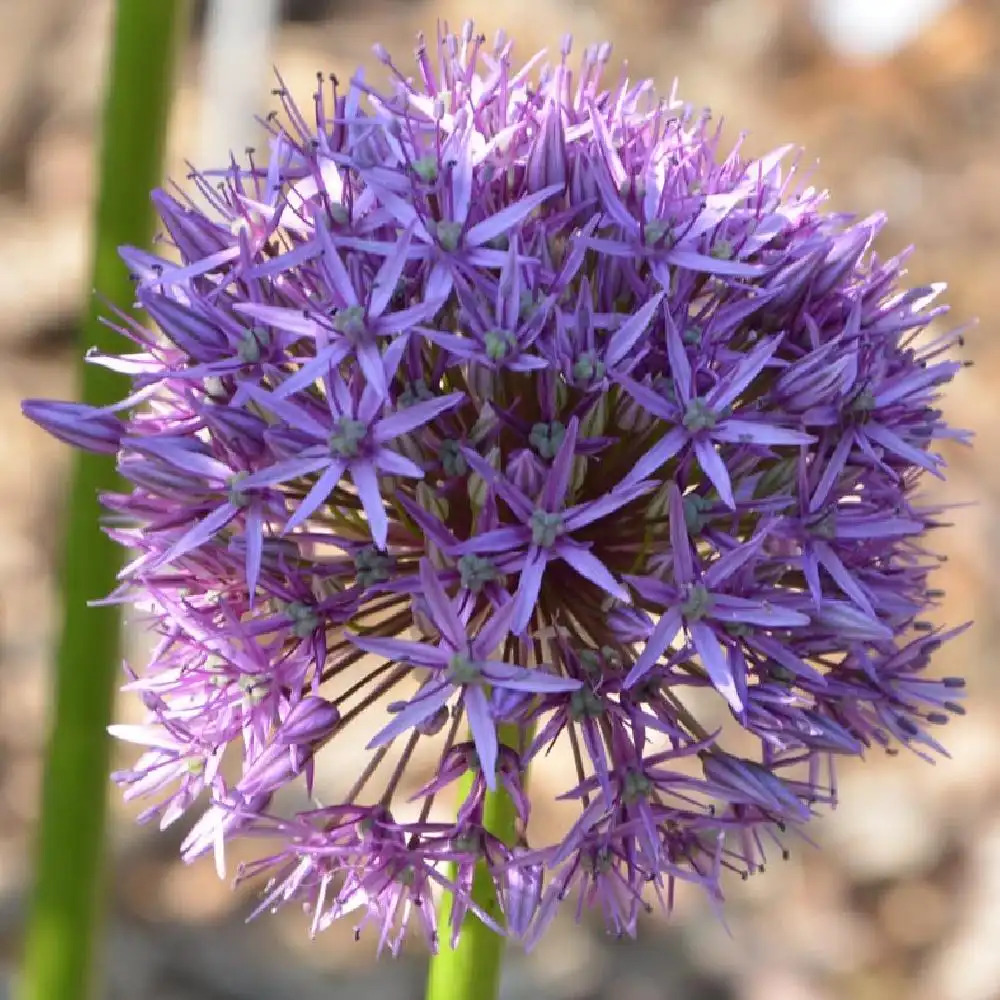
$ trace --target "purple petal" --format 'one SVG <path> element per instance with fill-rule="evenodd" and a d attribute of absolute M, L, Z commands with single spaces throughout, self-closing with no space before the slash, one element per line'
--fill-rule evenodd
<path fill-rule="evenodd" d="M 367 745 L 367 750 L 375 749 L 390 742 L 404 732 L 424 722 L 448 702 L 455 690 L 451 685 L 443 683 L 431 689 L 426 688 L 419 693 L 400 711 L 396 713 L 392 721 L 376 734 Z"/>
<path fill-rule="evenodd" d="M 253 473 L 241 480 L 239 485 L 242 490 L 260 487 L 272 486 L 316 472 L 330 465 L 330 457 L 321 455 L 310 456 L 284 460 Z"/>
<path fill-rule="evenodd" d="M 298 266 L 320 256 L 321 248 L 314 242 L 305 242 L 291 250 L 276 257 L 266 259 L 256 264 L 246 273 L 248 278 L 255 279 L 268 278 L 286 272 L 289 268 Z"/>
<path fill-rule="evenodd" d="M 905 441 L 900 435 L 881 424 L 869 423 L 864 427 L 864 433 L 868 438 L 912 464 L 925 469 L 940 478 L 944 477 L 939 467 L 940 461 L 937 457 Z"/>
<path fill-rule="evenodd" d="M 694 382 L 691 364 L 681 337 L 681 333 L 668 308 L 666 314 L 667 347 L 671 378 L 676 389 L 682 405 L 687 405 L 690 401 L 694 392 Z"/>
<path fill-rule="evenodd" d="M 564 542 L 556 546 L 555 553 L 578 573 L 607 593 L 626 604 L 631 603 L 629 591 L 623 587 L 599 559 L 585 548 L 573 543 Z"/>
<path fill-rule="evenodd" d="M 859 540 L 898 537 L 919 534 L 924 528 L 918 520 L 895 516 L 875 515 L 862 517 L 840 516 L 836 518 L 836 535 L 839 540 Z"/>
<path fill-rule="evenodd" d="M 341 480 L 347 464 L 342 459 L 327 460 L 327 468 L 303 499 L 302 499 L 285 526 L 285 532 L 293 529 L 303 522 L 323 504 Z"/>
<path fill-rule="evenodd" d="M 731 509 L 735 509 L 735 501 L 727 467 L 711 441 L 704 439 L 697 439 L 694 443 L 694 450 L 700 466 L 717 490 L 722 501 Z"/>
<path fill-rule="evenodd" d="M 544 670 L 537 668 L 532 669 L 520 667 L 499 661 L 486 661 L 482 666 L 483 674 L 495 685 L 513 690 L 531 693 L 556 692 L 569 692 L 582 688 L 582 682 L 576 679 L 551 674 Z"/>
<path fill-rule="evenodd" d="M 186 441 L 175 439 L 138 438 L 124 437 L 121 443 L 123 448 L 133 448 L 140 452 L 155 455 L 176 468 L 186 471 L 197 477 L 225 483 L 233 476 L 233 470 L 223 463 L 205 454 L 187 447 Z"/>
<path fill-rule="evenodd" d="M 443 636 L 452 646 L 456 650 L 464 651 L 468 642 L 465 626 L 456 612 L 454 604 L 445 590 L 438 574 L 429 559 L 421 559 L 419 570 L 419 577 L 422 589 L 422 596 L 427 603 L 431 619 L 438 628 Z"/>
<path fill-rule="evenodd" d="M 692 583 L 695 579 L 694 566 L 689 535 L 680 488 L 674 483 L 670 485 L 668 501 L 670 540 L 674 579 L 679 586 Z"/>
<path fill-rule="evenodd" d="M 808 625 L 811 621 L 808 616 L 799 612 L 771 604 L 766 601 L 735 597 L 727 595 L 713 595 L 714 603 L 710 615 L 715 620 L 731 623 L 738 622 L 757 625 L 767 628 L 790 628 Z"/>
<path fill-rule="evenodd" d="M 385 550 L 388 531 L 388 518 L 380 492 L 375 467 L 369 462 L 360 462 L 351 464 L 350 471 L 367 518 L 373 541 L 377 548 Z"/>
<path fill-rule="evenodd" d="M 472 652 L 475 658 L 488 660 L 500 646 L 510 633 L 514 606 L 514 600 L 508 600 L 496 610 L 492 616 L 481 628 L 472 644 Z"/>
<path fill-rule="evenodd" d="M 289 426 L 306 433 L 325 442 L 329 429 L 319 422 L 306 408 L 288 400 L 279 398 L 275 393 L 269 392 L 249 383 L 246 391 L 253 401 L 284 421 Z"/>
<path fill-rule="evenodd" d="M 705 571 L 704 582 L 709 589 L 715 589 L 728 580 L 751 559 L 758 554 L 764 539 L 764 535 L 757 535 L 751 540 L 728 551 L 717 560 Z"/>
<path fill-rule="evenodd" d="M 262 563 L 264 537 L 264 521 L 259 504 L 251 504 L 245 514 L 245 531 L 244 535 L 246 547 L 245 560 L 245 569 L 247 586 L 250 597 L 250 603 L 253 604 Z"/>
<path fill-rule="evenodd" d="M 491 530 L 483 534 L 475 536 L 453 547 L 452 552 L 457 555 L 472 554 L 504 553 L 514 551 L 524 547 L 530 541 L 531 535 L 530 530 L 525 527 L 504 527 Z"/>
<path fill-rule="evenodd" d="M 617 381 L 631 398 L 650 414 L 663 420 L 672 421 L 676 419 L 676 405 L 670 402 L 650 387 L 638 382 L 626 375 L 618 375 Z M 679 385 L 679 379 L 675 373 L 674 384 Z"/>
<path fill-rule="evenodd" d="M 767 274 L 770 269 L 768 265 L 758 264 L 749 264 L 734 260 L 726 260 L 684 249 L 673 249 L 666 254 L 663 259 L 665 263 L 688 270 L 729 277 L 754 277 Z"/>
<path fill-rule="evenodd" d="M 316 231 L 322 254 L 322 265 L 331 286 L 340 297 L 342 308 L 349 308 L 361 305 L 351 279 L 341 258 L 340 252 L 334 244 L 331 234 L 322 213 L 316 215 Z"/>
<path fill-rule="evenodd" d="M 205 543 L 227 524 L 234 519 L 239 509 L 231 503 L 224 503 L 203 518 L 186 531 L 153 565 L 166 565 Z"/>
<path fill-rule="evenodd" d="M 249 317 L 275 329 L 298 336 L 303 336 L 315 339 L 321 331 L 319 324 L 313 319 L 306 316 L 301 309 L 253 303 L 238 303 L 233 307 L 235 312 Z"/>
<path fill-rule="evenodd" d="M 465 686 L 464 702 L 467 720 L 479 760 L 481 771 L 488 788 L 492 790 L 496 789 L 496 769 L 498 754 L 498 743 L 495 723 L 484 691 L 479 686 Z"/>
<path fill-rule="evenodd" d="M 772 445 L 808 445 L 816 440 L 815 436 L 802 432 L 747 420 L 737 419 L 727 419 L 711 431 L 711 436 L 716 440 L 734 444 L 749 443 L 767 446 Z"/>
<path fill-rule="evenodd" d="M 374 390 L 375 394 L 380 401 L 385 399 L 388 394 L 388 386 L 382 356 L 377 345 L 373 340 L 362 338 L 355 346 L 354 352 L 358 364 L 369 386 Z"/>
<path fill-rule="evenodd" d="M 488 242 L 496 236 L 509 233 L 537 207 L 549 198 L 563 190 L 563 184 L 553 184 L 534 194 L 524 197 L 470 228 L 466 235 L 466 243 L 469 247 L 480 246 Z"/>
<path fill-rule="evenodd" d="M 627 689 L 633 687 L 652 669 L 663 654 L 669 647 L 681 629 L 681 617 L 677 608 L 671 608 L 660 618 L 644 645 L 643 650 L 626 678 L 625 685 Z"/>
<path fill-rule="evenodd" d="M 601 519 L 627 505 L 637 498 L 650 492 L 657 486 L 654 482 L 644 481 L 625 487 L 620 484 L 609 493 L 596 500 L 578 505 L 566 511 L 564 520 L 567 530 L 572 532 Z"/>
<path fill-rule="evenodd" d="M 875 609 L 857 580 L 850 573 L 831 546 L 821 541 L 816 541 L 813 546 L 819 562 L 824 566 L 841 589 L 864 611 L 871 617 L 875 617 Z"/>
<path fill-rule="evenodd" d="M 574 416 L 567 425 L 563 439 L 554 458 L 543 488 L 540 501 L 545 510 L 552 512 L 559 511 L 564 503 L 571 475 L 579 426 L 579 420 Z"/>
<path fill-rule="evenodd" d="M 462 453 L 473 470 L 500 496 L 522 522 L 528 522 L 535 508 L 533 502 L 496 470 L 476 452 L 469 448 L 463 448 Z"/>
<path fill-rule="evenodd" d="M 518 587 L 515 597 L 511 626 L 511 630 L 516 636 L 524 634 L 535 610 L 544 572 L 548 561 L 548 553 L 533 546 L 528 553 L 527 559 L 521 571 Z"/>
<path fill-rule="evenodd" d="M 735 712 L 742 712 L 743 705 L 736 687 L 728 657 L 713 629 L 703 622 L 693 622 L 688 625 L 688 631 L 708 676 L 717 690 L 724 696 Z"/>
<path fill-rule="evenodd" d="M 373 428 L 373 437 L 377 444 L 384 444 L 429 422 L 445 411 L 452 409 L 461 404 L 465 398 L 465 393 L 455 392 L 445 396 L 423 401 L 400 410 L 378 421 Z"/>
<path fill-rule="evenodd" d="M 397 285 L 408 260 L 414 229 L 412 224 L 404 232 L 400 238 L 393 253 L 387 257 L 380 267 L 373 281 L 369 315 L 373 318 L 378 318 L 383 314 L 396 290 Z"/>
<path fill-rule="evenodd" d="M 23 400 L 21 404 L 22 413 L 40 427 L 67 444 L 97 453 L 114 454 L 119 450 L 124 424 L 110 412 L 87 404 L 44 399 Z"/>
<path fill-rule="evenodd" d="M 739 362 L 735 368 L 707 398 L 713 410 L 719 411 L 734 404 L 763 369 L 779 345 L 780 337 L 772 337 L 760 344 L 748 355 Z"/>
<path fill-rule="evenodd" d="M 809 508 L 809 513 L 815 513 L 825 506 L 836 481 L 843 471 L 855 441 L 853 432 L 848 432 L 840 438 L 832 455 L 827 461 L 822 475 L 810 499 Z"/>
<path fill-rule="evenodd" d="M 373 459 L 376 467 L 387 474 L 403 477 L 421 479 L 424 475 L 424 470 L 410 459 L 388 448 L 380 448 Z"/>
<path fill-rule="evenodd" d="M 543 882 L 543 866 L 539 864 L 524 863 L 520 864 L 516 863 L 506 870 L 502 900 L 507 933 L 515 938 L 522 938 L 527 934 L 540 905 Z"/>
<path fill-rule="evenodd" d="M 315 357 L 307 361 L 294 374 L 287 377 L 275 387 L 273 395 L 276 400 L 284 399 L 308 387 L 328 373 L 330 369 L 340 363 L 349 352 L 346 345 L 340 341 L 319 351 Z"/>
<path fill-rule="evenodd" d="M 646 452 L 634 465 L 629 473 L 621 482 L 621 486 L 630 486 L 640 481 L 648 478 L 681 451 L 688 439 L 688 433 L 681 427 L 674 427 Z"/>
<path fill-rule="evenodd" d="M 624 358 L 638 340 L 645 332 L 654 314 L 659 307 L 665 294 L 662 290 L 655 295 L 636 313 L 627 319 L 612 336 L 606 348 L 605 359 L 608 366 L 615 365 Z"/>
<path fill-rule="evenodd" d="M 359 648 L 367 652 L 383 657 L 387 660 L 433 667 L 445 667 L 453 655 L 451 651 L 420 642 L 383 637 L 360 635 L 348 632 L 345 637 Z"/>
<path fill-rule="evenodd" d="M 887 641 L 893 638 L 892 629 L 867 614 L 853 605 L 845 602 L 826 600 L 814 617 L 814 621 L 825 628 L 835 632 L 840 642 L 857 640 L 862 641 Z"/>
<path fill-rule="evenodd" d="M 372 324 L 373 331 L 381 335 L 399 335 L 410 331 L 417 325 L 431 320 L 441 307 L 444 300 L 440 299 L 431 299 L 426 292 L 422 300 L 404 309 L 383 314 L 379 319 Z"/>

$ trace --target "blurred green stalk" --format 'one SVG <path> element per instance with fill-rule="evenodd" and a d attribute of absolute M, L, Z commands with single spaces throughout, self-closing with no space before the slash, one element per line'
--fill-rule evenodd
<path fill-rule="evenodd" d="M 107 731 L 120 664 L 121 622 L 117 607 L 88 608 L 87 602 L 107 595 L 115 586 L 122 551 L 100 531 L 98 494 L 117 486 L 113 457 L 76 452 L 70 485 L 62 568 L 62 626 L 56 661 L 56 688 L 45 768 L 33 904 L 27 928 L 23 969 L 17 989 L 20 1000 L 81 1000 L 96 995 L 95 947 L 101 944 L 104 887 L 105 817 L 110 759 Z M 116 250 L 123 244 L 148 245 L 153 234 L 154 221 L 149 193 L 161 180 L 176 53 L 187 7 L 187 0 L 118 0 L 107 76 L 92 259 L 92 289 L 120 308 L 129 309 L 134 288 Z M 80 363 L 79 395 L 85 402 L 103 406 L 125 394 L 120 377 L 99 366 Z M 98 319 L 107 307 L 92 294 L 80 333 L 82 345 L 112 352 L 121 346 Z"/>
<path fill-rule="evenodd" d="M 439 951 L 431 959 L 425 1000 L 495 1000 L 499 993 L 505 939 L 480 921 L 471 911 L 467 911 L 463 921 L 457 947 L 453 949 L 450 942 L 453 896 L 445 894 L 438 913 Z M 488 831 L 508 845 L 514 844 L 516 815 L 513 801 L 499 783 L 495 791 L 487 792 L 484 809 L 483 825 Z M 478 906 L 503 927 L 504 920 L 492 879 L 484 861 L 479 861 L 474 874 L 472 897 Z M 500 741 L 517 746 L 517 727 L 500 726 Z M 459 788 L 459 801 L 464 800 L 471 787 L 473 776 L 471 772 L 462 778 Z M 449 876 L 455 875 L 453 867 Z"/>

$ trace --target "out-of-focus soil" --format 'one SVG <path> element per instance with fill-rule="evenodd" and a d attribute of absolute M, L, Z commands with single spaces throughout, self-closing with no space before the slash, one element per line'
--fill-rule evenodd
<path fill-rule="evenodd" d="M 309 94 L 316 68 L 349 73 L 377 39 L 403 53 L 420 27 L 432 34 L 438 17 L 457 23 L 472 13 L 486 31 L 504 25 L 525 55 L 571 28 L 580 44 L 610 38 L 635 75 L 653 75 L 665 89 L 678 76 L 684 98 L 711 107 L 734 127 L 749 129 L 754 151 L 795 140 L 818 162 L 815 184 L 832 189 L 832 205 L 864 214 L 885 209 L 892 221 L 880 244 L 886 256 L 913 242 L 912 282 L 948 279 L 957 323 L 980 316 L 964 350 L 975 365 L 964 372 L 946 402 L 952 424 L 976 429 L 977 448 L 949 451 L 949 480 L 927 486 L 937 500 L 973 500 L 939 541 L 950 560 L 941 572 L 947 621 L 977 618 L 977 627 L 941 654 L 938 670 L 970 677 L 970 713 L 948 727 L 953 758 L 932 768 L 915 759 L 872 760 L 842 768 L 840 809 L 813 827 L 823 850 L 804 848 L 760 877 L 732 886 L 731 937 L 697 899 L 684 898 L 670 926 L 648 923 L 638 942 L 611 942 L 598 928 L 559 922 L 533 955 L 512 957 L 506 997 L 735 1000 L 987 1000 L 1000 996 L 1000 698 L 993 660 L 998 624 L 1000 492 L 1000 351 L 993 345 L 1000 243 L 1000 1 L 973 0 L 955 5 L 900 54 L 879 64 L 846 64 L 825 51 L 799 0 L 471 0 L 372 0 L 349 5 L 292 3 L 273 57 L 293 91 Z M 5 0 L 0 45 L 0 441 L 4 488 L 0 493 L 0 967 L 15 963 L 29 845 L 36 813 L 54 626 L 53 599 L 68 453 L 19 417 L 20 397 L 71 394 L 75 328 L 84 294 L 96 119 L 109 21 L 109 0 Z M 290 913 L 243 927 L 250 899 L 217 882 L 208 862 L 187 868 L 174 861 L 178 836 L 137 831 L 116 802 L 113 916 L 108 954 L 111 996 L 155 1000 L 417 997 L 420 989 L 420 955 L 373 964 L 370 943 L 356 944 L 341 930 L 309 944 L 302 915 Z M 197 40 L 192 40 L 181 80 L 171 145 L 177 177 L 198 143 Z M 249 67 L 260 76 L 261 110 L 268 110 L 269 67 Z"/>

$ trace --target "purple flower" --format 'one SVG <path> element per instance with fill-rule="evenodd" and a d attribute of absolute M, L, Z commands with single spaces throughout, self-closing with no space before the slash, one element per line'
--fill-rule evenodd
<path fill-rule="evenodd" d="M 122 422 L 109 410 L 97 408 L 81 403 L 36 399 L 23 401 L 22 408 L 24 414 L 61 441 L 80 448 L 97 453 L 115 454 L 119 449 L 123 428 Z"/>
<path fill-rule="evenodd" d="M 142 817 L 172 824 L 208 798 L 181 849 L 188 860 L 210 852 L 222 871 L 230 840 L 270 838 L 276 853 L 245 865 L 239 878 L 270 877 L 260 909 L 302 903 L 316 934 L 344 916 L 396 953 L 409 927 L 435 949 L 442 932 L 457 940 L 469 914 L 532 945 L 562 907 L 599 909 L 612 933 L 631 934 L 652 905 L 671 910 L 678 881 L 700 886 L 719 907 L 728 871 L 748 876 L 836 797 L 835 760 L 877 747 L 941 755 L 941 728 L 961 711 L 962 679 L 927 675 L 932 656 L 957 633 L 926 621 L 938 599 L 926 537 L 943 512 L 918 501 L 921 474 L 943 474 L 938 442 L 968 440 L 944 422 L 938 397 L 962 365 L 948 356 L 959 335 L 916 336 L 944 314 L 936 286 L 904 290 L 902 260 L 871 253 L 883 216 L 848 223 L 784 166 L 789 147 L 755 160 L 723 154 L 709 117 L 623 77 L 601 84 L 611 47 L 588 47 L 570 85 L 569 47 L 531 83 L 502 36 L 492 48 L 469 27 L 440 39 L 436 66 L 422 42 L 413 73 L 377 49 L 394 82 L 380 94 L 361 79 L 320 84 L 308 115 L 280 85 L 283 114 L 268 120 L 267 155 L 193 178 L 199 201 L 154 193 L 171 252 L 122 251 L 155 332 L 121 313 L 111 319 L 134 353 L 90 359 L 132 380 L 116 407 L 27 400 L 24 413 L 64 442 L 116 457 L 125 488 L 103 498 L 109 536 L 136 553 L 110 600 L 133 602 L 156 639 L 148 665 L 127 675 L 148 719 L 111 732 L 144 748 L 135 766 L 114 775 L 127 797 L 151 799 Z M 576 818 L 554 843 L 535 822 L 526 772 L 545 769 L 554 743 L 567 745 L 574 767 L 550 779 Z M 344 747 L 366 755 L 336 803 L 295 813 L 286 786 L 324 798 L 329 768 L 344 776 Z M 708 728 L 691 707 L 717 695 L 741 737 Z M 471 892 L 480 871 L 492 880 L 501 913 L 485 912 Z M 492 795 L 511 799 L 512 829 L 488 829 Z M 451 927 L 440 929 L 432 894 L 454 893 Z"/>
<path fill-rule="evenodd" d="M 369 749 L 381 746 L 415 726 L 423 724 L 458 696 L 465 711 L 486 785 L 492 789 L 496 784 L 496 768 L 499 749 L 494 715 L 485 691 L 519 691 L 535 694 L 572 691 L 580 686 L 579 681 L 554 675 L 537 668 L 527 669 L 494 657 L 509 633 L 513 604 L 508 602 L 483 623 L 472 638 L 456 604 L 448 597 L 429 562 L 424 560 L 419 568 L 424 600 L 442 640 L 436 646 L 391 638 L 376 638 L 351 635 L 350 639 L 362 649 L 394 661 L 429 669 L 433 675 L 409 703 L 392 706 L 395 718 L 369 742 Z"/>

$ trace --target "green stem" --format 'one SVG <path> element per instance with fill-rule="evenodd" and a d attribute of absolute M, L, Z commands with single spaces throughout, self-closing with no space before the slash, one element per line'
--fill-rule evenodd
<path fill-rule="evenodd" d="M 453 898 L 449 893 L 442 900 L 438 915 L 440 939 L 439 951 L 431 960 L 425 1000 L 492 1000 L 498 996 L 505 939 L 484 924 L 469 910 L 464 917 L 457 946 L 454 950 L 449 943 Z M 509 845 L 514 844 L 516 815 L 513 801 L 499 784 L 495 791 L 487 793 L 484 808 L 484 826 L 491 833 Z M 503 919 L 492 878 L 484 861 L 479 861 L 474 875 L 472 897 L 478 906 L 501 925 Z M 517 747 L 518 727 L 500 726 L 500 741 Z M 463 778 L 459 793 L 462 798 L 468 794 L 473 777 L 470 773 Z"/>
<path fill-rule="evenodd" d="M 56 662 L 56 689 L 46 757 L 33 903 L 26 933 L 24 964 L 18 988 L 19 1000 L 82 1000 L 97 993 L 94 952 L 101 928 L 106 797 L 110 757 L 106 728 L 110 720 L 116 676 L 120 668 L 120 615 L 115 607 L 88 608 L 87 602 L 104 596 L 115 587 L 121 549 L 100 531 L 98 493 L 116 488 L 114 461 L 110 456 L 81 453 L 75 457 L 69 494 L 62 572 L 62 623 Z M 177 40 L 185 18 L 186 0 L 118 0 L 107 79 L 90 287 L 121 308 L 130 308 L 134 289 L 116 250 L 123 244 L 147 245 L 155 225 L 149 193 L 161 180 Z M 87 403 L 104 405 L 124 395 L 120 377 L 97 365 L 81 364 L 79 395 Z M 114 351 L 116 337 L 99 320 L 106 308 L 92 296 L 81 329 L 82 346 Z"/>

